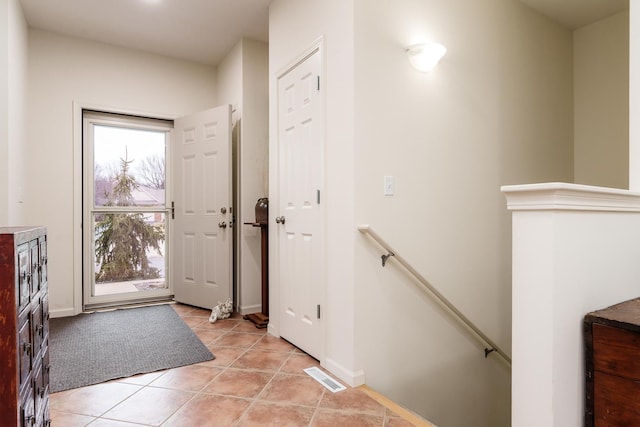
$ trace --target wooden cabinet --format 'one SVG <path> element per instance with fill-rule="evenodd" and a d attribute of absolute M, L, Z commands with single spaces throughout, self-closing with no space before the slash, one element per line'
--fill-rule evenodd
<path fill-rule="evenodd" d="M 585 426 L 592 427 L 640 426 L 640 299 L 634 299 L 586 315 L 584 321 L 585 355 L 585 383 L 586 389 Z"/>
<path fill-rule="evenodd" d="M 0 227 L 0 352 L 2 359 L 0 366 L 0 426 L 45 427 L 50 425 L 49 408 L 49 329 L 47 265 L 47 242 L 46 229 L 42 227 Z"/>

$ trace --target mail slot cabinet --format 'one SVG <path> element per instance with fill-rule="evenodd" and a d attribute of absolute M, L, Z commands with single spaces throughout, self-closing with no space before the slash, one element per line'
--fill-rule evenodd
<path fill-rule="evenodd" d="M 45 227 L 0 227 L 0 316 L 3 320 L 0 324 L 0 352 L 3 362 L 0 366 L 0 414 L 2 414 L 2 426 L 31 427 L 47 427 L 51 424 L 49 412 L 49 331 L 47 259 L 47 236 Z"/>

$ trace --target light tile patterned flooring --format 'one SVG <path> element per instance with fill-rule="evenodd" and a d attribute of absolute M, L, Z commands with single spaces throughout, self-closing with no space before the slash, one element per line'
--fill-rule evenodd
<path fill-rule="evenodd" d="M 174 427 L 219 427 L 278 426 L 405 427 L 415 425 L 370 397 L 362 389 L 352 388 L 333 394 L 303 372 L 304 367 L 319 366 L 318 362 L 286 341 L 266 334 L 266 330 L 256 328 L 252 323 L 237 316 L 210 324 L 208 320 L 209 311 L 175 303 L 174 308 L 217 358 L 208 362 L 117 380 L 92 386 L 55 393 L 50 396 L 52 427 L 90 426 L 95 427 L 159 426 Z"/>

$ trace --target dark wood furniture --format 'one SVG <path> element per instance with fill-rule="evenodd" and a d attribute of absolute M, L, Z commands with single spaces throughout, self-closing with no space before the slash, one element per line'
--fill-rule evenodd
<path fill-rule="evenodd" d="M 268 198 L 259 198 L 256 204 L 255 209 L 256 222 L 244 224 L 261 228 L 261 304 L 262 310 L 258 313 L 253 313 L 243 316 L 244 320 L 249 320 L 253 322 L 257 328 L 267 328 L 269 321 L 269 307 L 268 262 Z"/>
<path fill-rule="evenodd" d="M 46 229 L 42 227 L 0 227 L 0 354 L 2 358 L 0 365 L 0 411 L 3 426 L 38 427 L 46 427 L 50 425 L 49 406 L 49 326 L 47 268 L 47 242 Z"/>
<path fill-rule="evenodd" d="M 583 323 L 585 344 L 585 383 L 586 387 L 585 416 L 585 427 L 640 426 L 640 299 L 634 299 L 586 315 Z"/>

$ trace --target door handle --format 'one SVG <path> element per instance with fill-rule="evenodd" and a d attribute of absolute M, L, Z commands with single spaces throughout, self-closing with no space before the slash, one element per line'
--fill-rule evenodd
<path fill-rule="evenodd" d="M 220 222 L 218 225 L 219 228 L 226 229 L 227 225 L 226 222 L 222 221 L 224 222 Z"/>
<path fill-rule="evenodd" d="M 280 217 L 276 217 L 276 220 L 275 218 L 276 223 L 281 224 L 285 224 L 285 217 L 283 216 L 278 216 Z"/>

